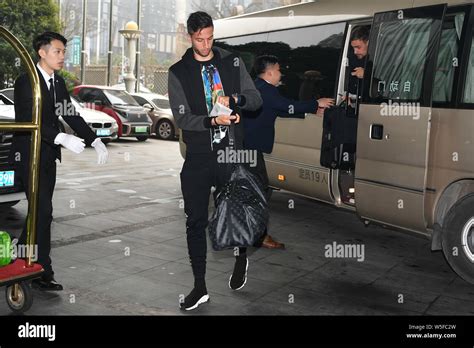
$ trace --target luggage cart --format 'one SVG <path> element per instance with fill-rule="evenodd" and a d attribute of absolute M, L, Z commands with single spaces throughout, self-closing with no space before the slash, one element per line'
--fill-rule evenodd
<path fill-rule="evenodd" d="M 0 268 L 0 287 L 6 286 L 6 299 L 9 307 L 15 313 L 22 313 L 28 310 L 32 306 L 33 298 L 30 282 L 32 279 L 40 277 L 43 271 L 42 266 L 33 262 L 33 246 L 36 239 L 37 206 L 38 202 L 38 168 L 40 161 L 40 151 L 41 137 L 40 133 L 41 97 L 39 78 L 36 68 L 30 56 L 25 48 L 19 40 L 10 32 L 2 26 L 0 26 L 0 37 L 6 41 L 13 47 L 20 57 L 27 70 L 32 88 L 33 99 L 32 122 L 22 122 L 0 123 L 0 130 L 20 132 L 31 132 L 30 159 L 29 167 L 30 171 L 29 186 L 29 195 L 27 225 L 27 255 L 26 259 L 16 259 L 14 262 Z"/>

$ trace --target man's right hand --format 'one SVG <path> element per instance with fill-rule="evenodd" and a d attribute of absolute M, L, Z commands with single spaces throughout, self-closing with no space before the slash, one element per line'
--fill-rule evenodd
<path fill-rule="evenodd" d="M 214 118 L 214 123 L 215 121 L 216 125 L 230 125 L 232 120 L 236 121 L 234 123 L 236 124 L 240 122 L 240 117 L 237 113 L 236 115 L 220 115 Z"/>
<path fill-rule="evenodd" d="M 84 150 L 85 146 L 84 140 L 73 135 L 68 134 L 64 133 L 59 133 L 56 137 L 54 141 L 55 145 L 61 145 L 68 149 L 69 150 L 77 154 L 81 153 Z"/>
<path fill-rule="evenodd" d="M 335 102 L 334 99 L 330 98 L 321 98 L 317 100 L 319 109 L 320 108 L 327 108 L 333 106 L 334 106 Z"/>

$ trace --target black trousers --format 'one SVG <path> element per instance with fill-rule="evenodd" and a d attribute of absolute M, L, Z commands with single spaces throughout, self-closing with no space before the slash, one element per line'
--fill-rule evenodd
<path fill-rule="evenodd" d="M 56 181 L 56 165 L 55 161 L 42 161 L 39 170 L 39 194 L 37 208 L 36 243 L 38 247 L 37 262 L 44 268 L 43 279 L 50 279 L 54 274 L 51 264 L 50 252 L 51 250 L 51 228 L 53 208 L 52 203 L 52 199 Z M 17 167 L 29 202 L 29 178 L 30 174 L 28 168 L 22 164 Z M 19 245 L 25 245 L 27 241 L 26 238 L 27 237 L 26 222 L 24 228 L 19 240 Z"/>
<path fill-rule="evenodd" d="M 258 150 L 253 150 L 257 152 L 257 159 L 256 166 L 253 167 L 249 165 L 248 167 L 249 171 L 258 177 L 263 185 L 263 186 L 267 200 L 267 202 L 270 198 L 271 194 L 271 188 L 269 188 L 269 181 L 265 163 L 263 153 Z M 267 228 L 266 228 L 262 237 L 261 240 L 254 245 L 256 247 L 260 247 L 264 239 L 267 234 Z"/>
<path fill-rule="evenodd" d="M 193 272 L 194 278 L 202 281 L 205 277 L 207 248 L 206 228 L 208 224 L 208 213 L 209 199 L 212 185 L 216 188 L 214 195 L 214 200 L 223 186 L 228 180 L 231 174 L 231 166 L 224 163 L 218 163 L 216 153 L 204 154 L 197 154 L 187 153 L 186 158 L 181 173 L 181 187 L 185 205 L 187 242 L 189 255 Z M 246 248 L 239 248 L 239 254 L 245 254 Z"/>

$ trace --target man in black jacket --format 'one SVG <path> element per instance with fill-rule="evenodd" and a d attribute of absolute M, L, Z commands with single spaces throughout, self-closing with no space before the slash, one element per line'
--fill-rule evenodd
<path fill-rule="evenodd" d="M 277 57 L 272 55 L 257 56 L 254 66 L 254 70 L 258 77 L 255 80 L 255 85 L 260 93 L 263 100 L 263 104 L 261 108 L 253 112 L 245 112 L 243 123 L 245 131 L 244 148 L 257 151 L 257 156 L 256 167 L 249 166 L 249 170 L 259 177 L 266 189 L 267 193 L 267 198 L 269 197 L 268 178 L 263 153 L 271 153 L 273 149 L 275 134 L 275 123 L 277 116 L 292 118 L 304 118 L 306 113 L 317 113 L 318 109 L 322 109 L 334 105 L 334 100 L 329 98 L 324 98 L 301 101 L 291 100 L 281 95 L 277 88 L 280 83 L 281 79 L 280 65 Z M 266 231 L 261 246 L 272 249 L 283 249 L 285 244 L 275 241 Z"/>
<path fill-rule="evenodd" d="M 63 68 L 65 49 L 67 41 L 62 35 L 52 32 L 46 32 L 34 38 L 33 45 L 39 59 L 37 66 L 41 89 L 42 102 L 41 125 L 41 140 L 39 174 L 39 192 L 37 226 L 38 263 L 42 265 L 44 272 L 41 278 L 33 281 L 33 286 L 43 290 L 59 291 L 63 289 L 62 285 L 55 281 L 50 257 L 51 243 L 52 200 L 56 179 L 56 159 L 61 160 L 61 145 L 77 154 L 82 152 L 86 144 L 94 147 L 98 156 L 98 163 L 102 164 L 107 161 L 108 153 L 106 147 L 88 126 L 79 114 L 74 111 L 64 80 L 54 72 Z M 23 74 L 16 80 L 14 89 L 15 117 L 16 122 L 32 122 L 33 91 L 27 74 Z M 27 194 L 29 185 L 30 134 L 20 133 L 15 135 L 11 152 L 12 156 L 11 160 L 15 162 L 22 183 Z M 84 139 L 60 132 L 58 116 L 62 117 L 78 135 Z M 26 225 L 19 240 L 19 244 L 26 244 Z"/>
<path fill-rule="evenodd" d="M 209 300 L 205 280 L 207 246 L 205 230 L 208 223 L 208 206 L 211 187 L 216 187 L 215 195 L 229 178 L 228 165 L 217 161 L 217 152 L 228 146 L 228 129 L 231 121 L 235 121 L 235 135 L 237 144 L 243 144 L 243 131 L 238 114 L 208 117 L 216 102 L 235 110 L 237 108 L 255 110 L 261 105 L 262 101 L 241 59 L 227 51 L 213 47 L 213 35 L 214 29 L 212 19 L 207 13 L 197 12 L 190 15 L 187 22 L 187 26 L 192 45 L 179 62 L 172 66 L 169 71 L 169 97 L 172 111 L 178 126 L 182 129 L 183 140 L 186 145 L 186 157 L 181 174 L 181 185 L 185 206 L 188 249 L 194 277 L 194 288 L 181 304 L 183 310 L 191 310 Z M 247 278 L 248 261 L 245 248 L 241 248 L 235 262 L 234 270 L 229 282 L 229 287 L 234 290 L 239 290 L 245 285 Z"/>

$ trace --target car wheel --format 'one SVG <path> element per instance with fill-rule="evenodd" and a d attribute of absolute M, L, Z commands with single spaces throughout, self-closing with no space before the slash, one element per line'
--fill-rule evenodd
<path fill-rule="evenodd" d="M 168 140 L 170 140 L 174 138 L 175 131 L 174 126 L 171 121 L 167 120 L 168 119 L 164 119 L 160 121 L 159 121 L 156 127 L 156 134 L 159 139 Z"/>
<path fill-rule="evenodd" d="M 469 283 L 474 284 L 474 193 L 464 197 L 450 209 L 443 223 L 442 240 L 442 245 L 444 254 L 449 264 L 457 274 Z"/>
<path fill-rule="evenodd" d="M 148 138 L 148 136 L 138 136 L 136 137 L 138 141 L 143 142 L 147 140 Z"/>

